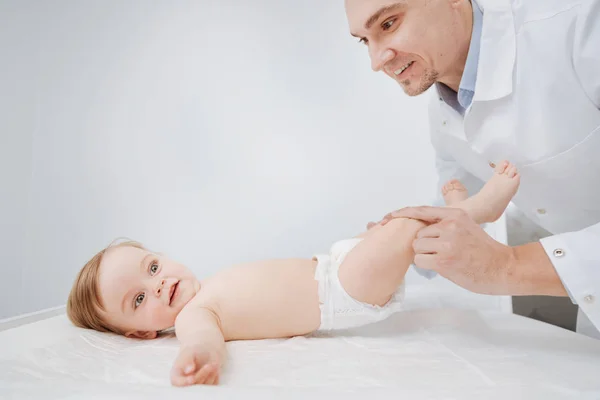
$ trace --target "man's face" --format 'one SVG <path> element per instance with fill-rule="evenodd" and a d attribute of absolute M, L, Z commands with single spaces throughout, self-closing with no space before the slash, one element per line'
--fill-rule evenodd
<path fill-rule="evenodd" d="M 451 87 L 460 81 L 468 52 L 472 27 L 472 9 L 469 0 L 344 0 L 351 34 L 368 46 L 369 53 L 374 71 L 383 71 L 400 84 L 408 95 L 415 96 L 425 92 L 437 81 L 445 83 Z"/>

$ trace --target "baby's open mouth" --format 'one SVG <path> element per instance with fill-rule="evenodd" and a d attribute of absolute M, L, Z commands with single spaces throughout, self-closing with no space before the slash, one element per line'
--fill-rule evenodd
<path fill-rule="evenodd" d="M 177 288 L 178 288 L 179 281 L 177 282 L 171 286 L 169 296 L 169 304 L 170 306 L 172 302 L 175 297 Z"/>

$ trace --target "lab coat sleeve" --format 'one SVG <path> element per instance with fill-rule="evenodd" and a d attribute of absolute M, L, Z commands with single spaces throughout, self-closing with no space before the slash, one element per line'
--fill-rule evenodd
<path fill-rule="evenodd" d="M 600 109 L 600 0 L 587 0 L 582 2 L 578 14 L 574 31 L 573 48 L 573 64 L 582 88 L 594 104 Z"/>
<path fill-rule="evenodd" d="M 597 249 L 600 245 L 600 223 L 579 231 L 560 234 L 543 238 L 540 242 L 558 274 L 572 302 L 577 304 L 596 328 L 600 329 L 600 253 Z M 600 0 L 587 0 L 582 2 L 579 8 L 573 36 L 573 64 L 583 91 L 600 110 Z"/>
<path fill-rule="evenodd" d="M 467 189 L 469 196 L 478 192 L 483 186 L 484 182 L 468 172 L 447 152 L 443 144 L 443 136 L 439 131 L 442 121 L 440 108 L 442 105 L 436 91 L 432 89 L 433 94 L 429 106 L 429 123 L 430 139 L 434 150 L 435 158 L 435 164 L 437 176 L 436 189 L 436 196 L 432 200 L 431 205 L 436 206 L 444 206 L 445 204 L 441 191 L 441 189 L 445 183 L 452 179 L 458 179 Z M 413 264 L 415 271 L 421 275 L 430 279 L 436 276 L 436 272 L 419 268 Z"/>
<path fill-rule="evenodd" d="M 579 231 L 566 233 L 543 238 L 540 241 L 567 291 L 572 302 L 578 305 L 580 310 L 584 312 L 596 328 L 600 329 L 600 253 L 597 249 L 600 245 L 600 223 Z"/>

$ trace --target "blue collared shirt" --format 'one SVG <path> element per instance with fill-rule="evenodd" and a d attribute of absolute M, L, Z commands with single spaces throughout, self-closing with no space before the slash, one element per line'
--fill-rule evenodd
<path fill-rule="evenodd" d="M 466 110 L 471 104 L 474 95 L 478 69 L 481 36 L 483 17 L 483 13 L 477 4 L 476 0 L 472 0 L 473 16 L 473 28 L 469 51 L 462 77 L 459 87 L 459 91 L 457 96 L 459 104 Z"/>
<path fill-rule="evenodd" d="M 483 13 L 477 4 L 476 0 L 472 0 L 473 18 L 473 27 L 469 50 L 465 66 L 459 87 L 458 94 L 444 85 L 440 86 L 440 92 L 443 100 L 449 105 L 462 115 L 471 104 L 475 91 L 477 77 L 481 37 L 483 17 Z"/>

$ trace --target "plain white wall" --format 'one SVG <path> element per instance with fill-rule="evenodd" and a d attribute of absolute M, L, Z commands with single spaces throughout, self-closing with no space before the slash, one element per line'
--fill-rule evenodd
<path fill-rule="evenodd" d="M 27 241 L 27 214 L 30 195 L 32 164 L 32 142 L 35 129 L 37 71 L 30 62 L 24 64 L 24 60 L 32 61 L 31 45 L 36 39 L 36 33 L 23 23 L 7 2 L 0 2 L 0 86 L 0 268 L 2 279 L 0 294 L 0 319 L 23 312 L 27 309 L 22 302 L 23 296 L 23 269 L 27 262 L 24 258 Z M 18 46 L 17 40 L 29 43 L 29 47 Z"/>
<path fill-rule="evenodd" d="M 0 318 L 64 304 L 77 270 L 97 251 L 121 235 L 132 238 L 189 265 L 201 278 L 232 263 L 279 257 L 308 257 L 326 250 L 336 240 L 356 235 L 368 222 L 400 206 L 429 203 L 435 194 L 434 162 L 427 131 L 426 96 L 411 99 L 389 78 L 371 71 L 366 48 L 349 35 L 342 1 L 305 0 L 301 2 L 216 0 L 152 2 L 140 1 L 14 1 L 2 3 L 6 12 L 0 13 L 2 54 L 9 54 L 15 63 L 0 63 L 0 76 L 14 95 L 2 94 L 2 152 L 13 158 L 3 159 L 2 182 L 8 181 L 8 196 L 2 195 L 2 215 L 11 219 L 2 225 L 2 238 L 8 238 L 9 263 L 2 266 L 19 285 L 7 285 L 8 297 L 19 301 L 1 302 Z"/>

